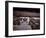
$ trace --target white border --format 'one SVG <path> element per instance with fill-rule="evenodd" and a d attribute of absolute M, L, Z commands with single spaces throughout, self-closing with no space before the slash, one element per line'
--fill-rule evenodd
<path fill-rule="evenodd" d="M 44 14 L 44 10 L 43 12 L 44 8 L 42 4 L 41 5 L 39 4 L 32 4 L 20 3 L 8 3 L 9 8 L 8 9 L 9 13 L 8 11 L 8 19 L 9 17 L 8 22 L 8 29 L 9 33 L 8 31 L 9 36 L 19 35 L 23 35 L 32 34 L 43 34 L 44 28 L 44 24 L 43 26 L 44 20 L 44 16 L 43 18 Z M 26 30 L 22 31 L 24 30 L 20 31 L 13 31 L 13 7 L 21 7 L 26 8 L 24 7 L 29 8 L 40 8 L 40 30 Z"/>

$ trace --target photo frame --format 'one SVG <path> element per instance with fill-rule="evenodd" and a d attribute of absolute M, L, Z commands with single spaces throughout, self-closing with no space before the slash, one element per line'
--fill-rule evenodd
<path fill-rule="evenodd" d="M 37 35 L 45 35 L 45 3 L 37 3 L 37 2 L 19 2 L 19 1 L 7 1 L 5 2 L 5 35 L 6 37 L 18 37 L 18 36 L 37 36 Z M 20 17 L 23 21 L 19 21 Z M 15 21 L 16 19 L 18 19 L 18 22 Z M 31 25 L 31 21 L 33 24 Z M 35 20 L 35 21 L 32 21 L 32 20 Z M 29 20 L 31 20 L 30 22 Z M 19 19 L 18 18 L 19 18 Z M 29 18 L 29 19 L 28 18 Z M 15 19 L 15 20 L 14 19 Z M 15 21 L 15 22 L 14 21 Z M 37 21 L 37 22 L 36 22 Z M 21 25 L 22 24 L 22 25 Z M 30 25 L 30 26 L 29 26 Z"/>

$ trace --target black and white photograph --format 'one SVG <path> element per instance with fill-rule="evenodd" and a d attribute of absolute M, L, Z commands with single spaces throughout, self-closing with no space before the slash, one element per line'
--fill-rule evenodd
<path fill-rule="evenodd" d="M 40 30 L 40 8 L 17 8 L 13 7 L 13 31 L 20 30 Z"/>
<path fill-rule="evenodd" d="M 6 2 L 5 7 L 5 12 L 6 10 L 5 15 L 5 20 L 6 18 L 5 23 L 5 29 L 6 27 L 5 32 L 5 36 L 8 37 L 9 35 L 9 37 L 22 36 L 30 36 L 43 35 L 45 34 L 45 23 L 44 25 L 45 21 L 44 19 L 46 18 L 44 17 L 45 11 L 44 13 L 45 7 L 44 8 L 45 4 L 43 3 L 29 2 L 24 2 L 10 1 L 6 1 L 5 4 Z"/>

